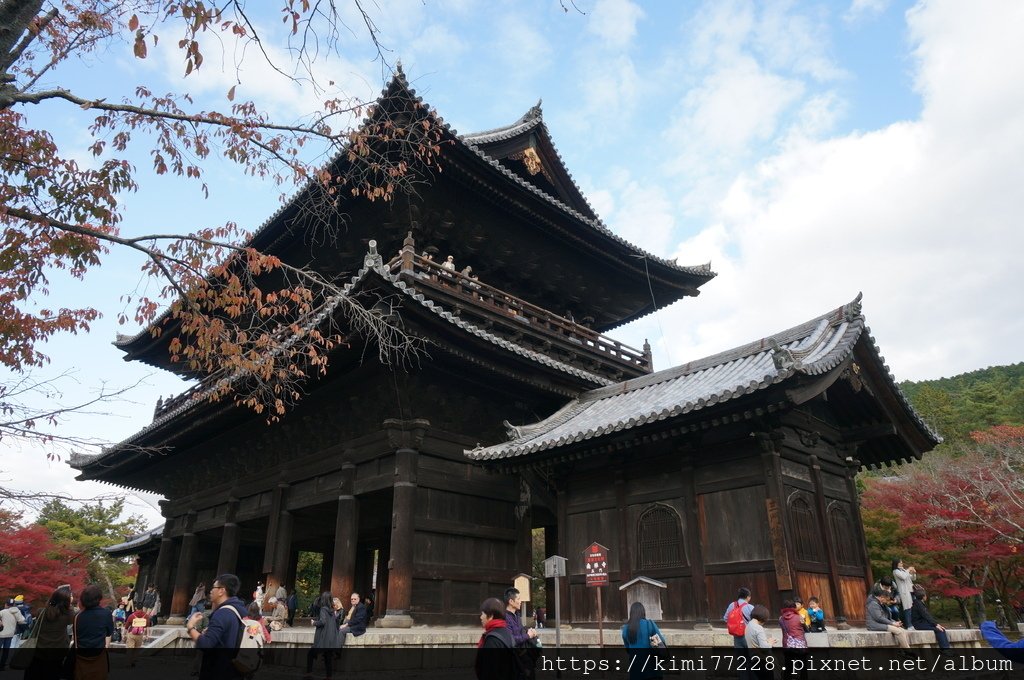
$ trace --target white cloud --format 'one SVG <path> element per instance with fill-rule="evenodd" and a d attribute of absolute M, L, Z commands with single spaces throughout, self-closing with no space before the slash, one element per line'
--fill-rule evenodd
<path fill-rule="evenodd" d="M 680 338 L 674 361 L 692 359 L 787 327 L 865 293 L 865 313 L 898 378 L 925 378 L 1020 360 L 1020 340 L 1024 327 L 1018 292 L 1024 289 L 1024 271 L 1015 258 L 1024 248 L 1018 217 L 1024 210 L 1024 170 L 1018 161 L 1024 154 L 1024 91 L 1008 84 L 1024 81 L 1024 64 L 1017 57 L 1016 39 L 1024 29 L 1024 9 L 1012 2 L 1002 11 L 978 12 L 968 5 L 927 3 L 908 14 L 912 36 L 917 41 L 918 81 L 925 98 L 920 120 L 894 124 L 875 131 L 819 141 L 792 137 L 788 147 L 737 178 L 718 206 L 714 226 L 679 247 L 682 262 L 713 254 L 720 277 L 707 285 L 698 302 L 686 301 L 663 313 L 669 338 Z M 738 120 L 738 130 L 758 130 Z"/>
<path fill-rule="evenodd" d="M 613 49 L 622 49 L 628 46 L 637 33 L 637 22 L 645 16 L 641 7 L 629 0 L 598 0 L 589 14 L 587 24 L 588 31 L 596 35 L 603 41 L 606 48 Z"/>
<path fill-rule="evenodd" d="M 853 0 L 843 16 L 844 20 L 849 23 L 853 23 L 876 16 L 883 13 L 889 6 L 891 0 Z"/>

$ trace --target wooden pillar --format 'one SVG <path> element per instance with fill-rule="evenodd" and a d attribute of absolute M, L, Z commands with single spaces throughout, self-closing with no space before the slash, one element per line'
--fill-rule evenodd
<path fill-rule="evenodd" d="M 794 576 L 792 569 L 791 541 L 788 536 L 785 499 L 783 492 L 780 449 L 784 434 L 777 430 L 757 433 L 756 437 L 762 450 L 761 458 L 766 490 L 766 508 L 775 568 L 777 589 L 783 599 L 793 596 Z"/>
<path fill-rule="evenodd" d="M 848 454 L 845 458 L 847 488 L 854 516 L 853 521 L 856 533 L 857 542 L 860 549 L 860 556 L 863 561 L 865 578 L 865 586 L 868 590 L 874 583 L 871 564 L 867 549 L 860 508 L 859 497 L 855 477 L 861 466 L 860 460 Z"/>
<path fill-rule="evenodd" d="M 627 583 L 633 576 L 633 552 L 632 548 L 636 537 L 635 528 L 630 526 L 626 503 L 625 470 L 621 460 L 615 462 L 615 472 L 614 489 L 619 528 L 619 539 L 617 548 L 619 553 L 619 579 L 621 583 Z M 624 602 L 625 591 L 620 591 L 620 596 Z M 628 602 L 622 609 L 628 612 Z"/>
<path fill-rule="evenodd" d="M 701 533 L 700 519 L 698 509 L 695 473 L 691 463 L 688 459 L 680 471 L 684 497 L 685 529 L 684 538 L 691 568 L 691 582 L 696 620 L 694 628 L 698 630 L 711 630 L 710 613 L 705 577 L 703 552 L 700 539 Z"/>
<path fill-rule="evenodd" d="M 521 573 L 528 573 L 532 575 L 532 550 L 533 544 L 532 527 L 531 492 L 528 482 L 521 474 L 519 478 L 520 492 L 519 502 L 515 512 L 515 518 L 518 523 L 517 532 L 516 558 L 518 563 L 516 569 Z"/>
<path fill-rule="evenodd" d="M 238 555 L 240 544 L 240 526 L 235 522 L 238 504 L 237 499 L 231 498 L 228 503 L 228 507 L 226 515 L 226 522 L 223 529 L 217 565 L 217 576 L 228 573 L 236 575 Z"/>
<path fill-rule="evenodd" d="M 176 548 L 174 539 L 169 536 L 172 520 L 168 519 L 165 524 L 164 534 L 161 541 L 157 559 L 152 576 L 152 581 L 156 586 L 162 606 L 161 614 L 166 611 L 171 599 L 171 584 L 173 583 L 171 566 Z M 140 600 L 143 594 L 140 590 L 138 594 Z"/>
<path fill-rule="evenodd" d="M 346 460 L 342 465 L 342 476 L 340 492 L 338 498 L 333 556 L 330 582 L 331 592 L 345 600 L 355 589 L 355 570 L 357 551 L 359 516 L 358 500 L 354 494 L 355 464 Z"/>
<path fill-rule="evenodd" d="M 403 247 L 400 252 L 401 258 L 401 271 L 411 273 L 414 269 L 415 241 L 410 230 L 403 241 Z"/>
<path fill-rule="evenodd" d="M 274 594 L 279 585 L 284 584 L 289 568 L 289 559 L 292 552 L 291 548 L 293 517 L 286 507 L 289 484 L 280 482 L 274 490 L 270 521 L 268 525 L 268 534 L 264 557 L 265 591 L 269 597 Z"/>
<path fill-rule="evenodd" d="M 844 619 L 848 617 L 842 597 L 842 591 L 840 587 L 840 578 L 836 556 L 835 542 L 828 523 L 827 510 L 820 464 L 817 455 L 810 455 L 809 459 L 812 483 L 814 487 L 819 533 L 823 539 L 826 551 L 830 577 L 830 590 L 835 608 L 835 615 L 837 619 Z M 811 594 L 804 594 L 805 599 Z"/>
<path fill-rule="evenodd" d="M 561 614 L 566 622 L 574 621 L 574 614 L 571 610 L 570 584 L 572 569 L 575 560 L 569 557 L 568 533 L 568 500 L 567 491 L 568 479 L 561 475 L 556 481 L 556 508 L 558 528 L 557 537 L 559 555 L 567 558 L 567 573 L 566 578 L 562 579 L 562 587 L 559 594 L 560 601 L 559 605 Z"/>
<path fill-rule="evenodd" d="M 395 450 L 392 517 L 386 615 L 380 622 L 382 627 L 410 628 L 414 622 L 410 614 L 412 599 L 412 580 L 414 549 L 418 455 L 418 451 L 429 422 L 421 419 L 409 420 L 388 419 L 383 423 L 391 445 Z"/>
<path fill-rule="evenodd" d="M 194 533 L 195 511 L 189 511 L 184 518 L 184 532 L 181 541 L 170 606 L 169 615 L 173 617 L 184 616 L 188 611 L 188 604 L 194 588 L 197 538 Z"/>

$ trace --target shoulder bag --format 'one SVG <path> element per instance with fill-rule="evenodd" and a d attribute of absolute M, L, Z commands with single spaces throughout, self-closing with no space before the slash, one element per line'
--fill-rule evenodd
<path fill-rule="evenodd" d="M 41 611 L 35 620 L 27 638 L 22 641 L 20 646 L 15 650 L 10 661 L 10 668 L 17 670 L 25 670 L 30 666 L 34 658 L 43 617 Z"/>

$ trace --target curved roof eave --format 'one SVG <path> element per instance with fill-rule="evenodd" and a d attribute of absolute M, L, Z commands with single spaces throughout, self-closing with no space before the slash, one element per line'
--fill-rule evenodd
<path fill-rule="evenodd" d="M 792 328 L 745 345 L 689 363 L 584 393 L 548 418 L 532 424 L 510 429 L 510 441 L 500 444 L 463 451 L 471 460 L 493 461 L 533 454 L 624 431 L 646 424 L 698 411 L 763 390 L 799 374 L 813 376 L 828 373 L 850 358 L 866 327 L 859 294 L 852 302 Z M 884 363 L 873 340 L 869 338 L 869 348 L 888 378 L 887 385 L 897 396 L 907 416 L 927 441 L 937 444 L 941 439 L 914 410 Z"/>

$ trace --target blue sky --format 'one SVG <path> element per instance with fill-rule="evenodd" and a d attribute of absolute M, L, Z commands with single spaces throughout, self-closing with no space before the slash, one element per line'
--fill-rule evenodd
<path fill-rule="evenodd" d="M 612 334 L 635 347 L 651 339 L 657 369 L 697 358 L 779 331 L 847 302 L 863 290 L 865 315 L 897 379 L 927 379 L 1024 360 L 1020 215 L 1024 213 L 1024 63 L 1015 44 L 1024 32 L 1024 5 L 1014 2 L 708 2 L 576 0 L 579 11 L 563 12 L 557 0 L 382 0 L 370 7 L 392 64 L 399 59 L 417 91 L 456 129 L 467 132 L 508 124 L 542 98 L 545 120 L 570 171 L 608 227 L 648 250 L 690 265 L 710 261 L 719 275 L 701 293 Z M 182 181 L 146 176 L 138 193 L 125 197 L 127 234 L 216 225 L 232 218 L 254 229 L 278 206 L 280 189 L 242 175 L 227 163 L 209 164 L 210 200 Z M 49 304 L 90 302 L 105 312 L 90 335 L 51 342 L 52 373 L 74 367 L 78 383 L 67 383 L 66 401 L 89 394 L 101 380 L 123 386 L 149 374 L 142 366 L 126 366 L 110 343 L 116 333 L 138 330 L 115 325 L 121 296 L 138 286 L 140 262 L 118 253 L 81 284 L 55 283 Z M 171 40 L 140 62 L 120 43 L 55 75 L 52 84 L 71 84 L 82 96 L 119 98 L 141 82 L 158 91 L 190 92 L 201 109 L 221 106 L 237 72 L 210 47 L 202 71 L 185 79 Z M 317 94 L 279 78 L 255 58 L 244 61 L 236 96 L 254 99 L 280 120 L 292 121 L 317 110 Z M 74 419 L 65 426 L 116 442 L 148 424 L 156 398 L 185 388 L 171 376 L 156 374 L 112 415 Z M 380 64 L 372 62 L 357 17 L 347 15 L 352 29 L 339 55 L 316 62 L 317 73 L 355 96 L 372 97 L 384 83 Z M 0 465 L 11 485 L 91 494 L 63 465 L 32 458 L 34 475 L 23 475 L 26 454 L 4 442 Z M 72 107 L 45 105 L 26 113 L 86 161 L 88 119 Z M 279 50 L 279 22 L 270 10 L 262 19 L 270 49 Z M 138 166 L 149 165 L 144 146 L 139 147 Z"/>

